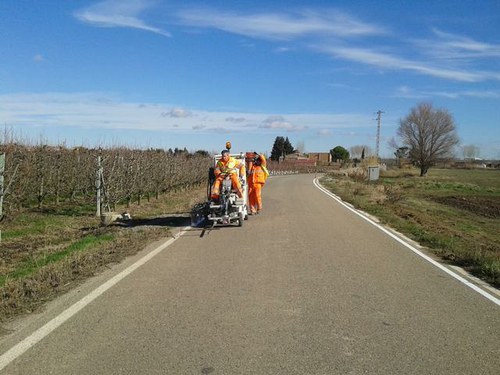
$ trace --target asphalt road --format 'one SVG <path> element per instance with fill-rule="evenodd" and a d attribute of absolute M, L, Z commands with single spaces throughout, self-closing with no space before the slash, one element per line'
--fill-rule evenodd
<path fill-rule="evenodd" d="M 190 230 L 137 269 L 119 281 L 25 351 L 4 363 L 3 374 L 351 374 L 500 374 L 500 307 L 423 259 L 316 188 L 311 175 L 271 177 L 263 190 L 264 208 L 262 214 L 250 217 L 241 228 L 216 228 L 210 231 Z M 152 247 L 51 304 L 46 312 L 12 327 L 13 332 L 0 340 L 1 354 L 99 285 L 152 251 Z"/>

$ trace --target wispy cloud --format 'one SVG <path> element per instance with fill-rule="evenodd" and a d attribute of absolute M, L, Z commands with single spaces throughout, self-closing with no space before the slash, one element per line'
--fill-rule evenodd
<path fill-rule="evenodd" d="M 401 86 L 395 90 L 395 93 L 391 96 L 396 98 L 415 99 L 419 99 L 437 97 L 441 97 L 451 99 L 469 98 L 490 99 L 500 99 L 500 91 L 496 90 L 483 90 L 485 91 L 477 90 L 449 91 L 418 91 L 413 89 L 406 86 Z"/>
<path fill-rule="evenodd" d="M 461 95 L 469 97 L 482 98 L 487 98 L 496 99 L 500 98 L 500 91 L 488 90 L 484 91 L 465 91 L 461 93 Z"/>
<path fill-rule="evenodd" d="M 76 18 L 84 22 L 101 27 L 118 27 L 133 28 L 147 31 L 170 37 L 170 33 L 147 24 L 147 23 L 139 17 L 142 13 L 153 5 L 152 1 L 144 0 L 105 0 L 80 10 L 75 13 Z"/>
<path fill-rule="evenodd" d="M 210 131 L 210 129 L 224 129 L 228 132 L 260 133 L 264 131 L 274 132 L 278 131 L 305 131 L 317 129 L 349 128 L 370 126 L 372 122 L 368 116 L 353 114 L 278 114 L 261 113 L 204 111 L 184 108 L 179 112 L 178 107 L 167 105 L 127 102 L 123 102 L 118 98 L 100 93 L 78 93 L 74 94 L 56 93 L 46 93 L 44 94 L 22 94 L 0 95 L 0 106 L 3 112 L 3 121 L 8 124 L 17 125 L 28 129 L 35 126 L 51 128 L 55 126 L 69 128 L 74 127 L 89 128 L 152 130 L 167 132 L 175 132 Z M 191 114 L 184 116 L 163 115 L 168 113 Z"/>
<path fill-rule="evenodd" d="M 322 136 L 328 136 L 332 134 L 333 133 L 332 130 L 328 129 L 321 129 L 317 131 L 317 135 Z"/>
<path fill-rule="evenodd" d="M 36 63 L 41 63 L 45 61 L 46 61 L 44 57 L 40 54 L 38 54 L 34 56 L 33 59 Z"/>
<path fill-rule="evenodd" d="M 467 37 L 450 34 L 437 29 L 430 30 L 437 39 L 420 40 L 416 39 L 399 41 L 400 49 L 392 52 L 379 52 L 386 49 L 382 44 L 377 46 L 375 37 L 390 35 L 387 27 L 364 21 L 339 10 L 306 10 L 293 12 L 240 14 L 235 12 L 205 8 L 181 10 L 177 15 L 182 24 L 202 28 L 213 28 L 257 39 L 297 41 L 307 38 L 315 44 L 310 46 L 315 51 L 327 54 L 336 58 L 376 67 L 381 70 L 407 71 L 448 80 L 464 82 L 477 82 L 489 80 L 500 80 L 500 73 L 474 69 L 466 64 L 451 65 L 443 60 L 453 59 L 464 64 L 466 59 L 500 57 L 500 46 L 477 41 Z M 368 48 L 363 46 L 369 36 L 376 47 Z M 287 52 L 291 46 L 284 47 L 276 47 L 276 52 Z M 411 51 L 415 58 L 403 58 Z M 392 32 L 392 38 L 397 42 L 397 35 Z"/>
<path fill-rule="evenodd" d="M 421 93 L 417 92 L 411 88 L 407 86 L 401 86 L 397 88 L 392 96 L 392 97 L 396 98 L 411 99 L 421 99 L 427 97 Z"/>
<path fill-rule="evenodd" d="M 437 59 L 449 61 L 465 62 L 483 58 L 496 58 L 500 57 L 500 45 L 482 42 L 473 39 L 469 37 L 448 33 L 435 28 L 431 30 L 438 39 L 417 39 L 412 42 L 424 53 Z"/>
<path fill-rule="evenodd" d="M 467 98 L 490 99 L 500 99 L 500 92 L 496 91 L 486 90 L 488 91 L 459 91 L 455 92 L 447 91 L 441 91 L 427 92 L 428 96 L 434 96 L 443 97 L 451 99 Z"/>
<path fill-rule="evenodd" d="M 272 115 L 263 120 L 258 127 L 262 129 L 283 130 L 289 132 L 303 131 L 309 129 L 309 125 L 305 123 L 301 123 L 300 120 L 296 122 L 287 121 L 283 116 L 279 115 Z"/>
<path fill-rule="evenodd" d="M 183 24 L 191 26 L 213 28 L 237 34 L 264 39 L 288 40 L 313 35 L 323 35 L 343 37 L 352 37 L 385 34 L 385 28 L 361 21 L 340 11 L 328 10 L 323 12 L 310 10 L 292 13 L 263 13 L 243 14 L 206 8 L 204 9 L 189 9 L 178 12 L 178 16 Z"/>
<path fill-rule="evenodd" d="M 232 116 L 225 119 L 226 122 L 238 123 L 241 123 L 245 121 L 245 118 L 243 117 L 234 117 Z"/>
<path fill-rule="evenodd" d="M 175 14 L 178 24 L 199 28 L 211 28 L 256 39 L 288 41 L 308 41 L 312 50 L 340 59 L 378 68 L 383 71 L 406 71 L 447 80 L 463 82 L 479 82 L 489 80 L 500 80 L 500 73 L 493 71 L 485 71 L 473 68 L 475 59 L 488 58 L 496 58 L 500 56 L 500 45 L 477 41 L 469 37 L 448 33 L 436 28 L 430 30 L 435 38 L 400 40 L 399 49 L 391 52 L 380 52 L 387 49 L 380 43 L 377 47 L 376 36 L 392 36 L 396 42 L 397 38 L 396 33 L 389 33 L 389 28 L 372 22 L 367 22 L 338 9 L 313 9 L 291 10 L 280 12 L 263 12 L 243 13 L 206 7 L 189 7 L 178 10 Z M 141 16 L 156 4 L 149 0 L 105 0 L 74 13 L 83 22 L 104 27 L 124 27 L 140 29 L 171 37 L 171 34 L 147 23 Z M 287 46 L 277 46 L 274 52 L 286 52 L 292 49 L 296 50 L 300 46 L 291 44 Z M 367 37 L 371 38 L 371 48 L 365 47 Z M 412 49 L 412 58 L 404 58 Z"/>
<path fill-rule="evenodd" d="M 186 118 L 192 116 L 192 112 L 183 108 L 174 108 L 167 112 L 163 112 L 161 115 L 164 117 L 181 118 Z"/>
<path fill-rule="evenodd" d="M 405 70 L 436 77 L 451 80 L 465 82 L 478 82 L 490 79 L 500 80 L 500 74 L 492 72 L 469 71 L 465 70 L 444 68 L 437 66 L 433 66 L 428 63 L 416 60 L 410 60 L 393 55 L 388 53 L 384 53 L 365 48 L 358 48 L 330 45 L 323 45 L 314 47 L 318 50 L 328 54 L 335 58 L 340 58 L 366 65 L 369 65 L 386 70 Z"/>
<path fill-rule="evenodd" d="M 282 129 L 287 130 L 289 131 L 294 129 L 294 128 L 291 123 L 285 120 L 286 119 L 282 116 L 271 116 L 262 121 L 261 125 L 259 125 L 259 128 L 272 129 Z"/>

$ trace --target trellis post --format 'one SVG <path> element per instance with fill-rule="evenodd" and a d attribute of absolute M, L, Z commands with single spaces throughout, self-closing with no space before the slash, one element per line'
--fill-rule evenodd
<path fill-rule="evenodd" d="M 0 155 L 0 220 L 3 216 L 3 207 L 4 187 L 4 180 L 5 160 L 5 154 L 3 153 L 1 154 Z M 1 235 L 1 228 L 0 230 L 0 243 L 2 238 Z"/>

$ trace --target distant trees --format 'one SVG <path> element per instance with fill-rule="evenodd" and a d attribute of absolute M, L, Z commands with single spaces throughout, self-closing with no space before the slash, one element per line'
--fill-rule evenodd
<path fill-rule="evenodd" d="M 451 156 L 453 150 L 459 141 L 456 131 L 456 126 L 452 116 L 446 109 L 434 109 L 431 103 L 420 103 L 416 107 L 412 108 L 410 112 L 405 118 L 401 119 L 397 134 L 401 138 L 402 144 L 409 148 L 409 159 L 420 168 L 420 176 L 425 176 L 429 168 L 434 165 L 438 159 Z"/>
<path fill-rule="evenodd" d="M 350 157 L 349 151 L 348 151 L 343 147 L 341 146 L 337 146 L 329 151 L 332 157 L 332 160 L 336 161 L 337 160 L 342 160 L 343 162 L 347 161 Z"/>
<path fill-rule="evenodd" d="M 274 161 L 279 161 L 281 156 L 281 158 L 289 154 L 291 154 L 295 151 L 293 147 L 288 138 L 288 137 L 285 138 L 281 136 L 277 136 L 275 140 L 271 153 L 270 159 Z"/>

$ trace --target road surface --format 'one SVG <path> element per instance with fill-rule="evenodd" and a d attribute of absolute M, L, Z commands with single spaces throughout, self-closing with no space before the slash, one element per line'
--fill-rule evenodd
<path fill-rule="evenodd" d="M 191 229 L 168 246 L 156 250 L 157 244 L 52 303 L 43 314 L 32 317 L 13 327 L 13 332 L 0 340 L 2 374 L 348 374 L 500 374 L 500 306 L 434 266 L 314 186 L 312 174 L 271 177 L 263 190 L 264 208 L 262 214 L 250 217 L 241 228 L 216 228 L 210 231 Z M 114 276 L 114 281 L 84 303 L 81 298 Z M 64 316 L 58 315 L 73 304 Z M 45 329 L 35 331 L 47 322 Z"/>

